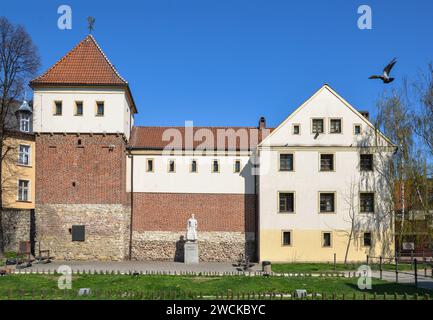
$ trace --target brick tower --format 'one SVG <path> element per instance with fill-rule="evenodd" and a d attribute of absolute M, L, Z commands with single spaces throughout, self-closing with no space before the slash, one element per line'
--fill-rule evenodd
<path fill-rule="evenodd" d="M 122 78 L 107 58 L 93 37 L 89 35 L 43 74 L 30 82 L 34 92 L 34 114 L 33 127 L 36 134 L 36 236 L 36 248 L 49 249 L 56 259 L 77 259 L 122 260 L 128 255 L 129 242 L 130 208 L 126 191 L 126 146 L 129 140 L 136 109 L 128 83 Z"/>

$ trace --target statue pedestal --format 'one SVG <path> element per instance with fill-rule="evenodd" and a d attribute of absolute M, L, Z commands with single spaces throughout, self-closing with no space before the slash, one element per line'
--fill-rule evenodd
<path fill-rule="evenodd" d="M 187 264 L 198 264 L 199 262 L 199 254 L 198 245 L 197 241 L 193 242 L 187 241 L 184 245 L 184 263 Z"/>

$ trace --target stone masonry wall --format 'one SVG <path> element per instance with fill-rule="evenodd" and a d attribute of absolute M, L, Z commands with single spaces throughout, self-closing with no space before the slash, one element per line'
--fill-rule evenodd
<path fill-rule="evenodd" d="M 117 204 L 66 204 L 36 205 L 36 240 L 41 242 L 41 249 L 49 249 L 51 254 L 57 260 L 122 260 L 127 257 L 129 249 L 129 233 L 130 207 Z M 72 236 L 70 232 L 72 225 L 85 225 L 85 241 L 72 241 Z"/>
<path fill-rule="evenodd" d="M 254 233 L 250 232 L 245 233 L 241 232 L 198 232 L 199 255 L 200 261 L 228 262 L 232 262 L 236 261 L 241 253 L 246 254 L 251 257 L 255 254 L 255 244 Z M 184 256 L 184 252 L 185 232 L 175 232 L 151 231 L 141 232 L 133 231 L 133 238 L 132 255 L 134 260 L 146 260 L 151 261 L 155 260 L 183 262 Z"/>
<path fill-rule="evenodd" d="M 1 218 L 3 234 L 3 239 L 5 247 L 5 252 L 17 252 L 19 248 L 19 241 L 30 241 L 30 230 L 31 210 L 4 209 L 3 209 L 1 214 Z"/>

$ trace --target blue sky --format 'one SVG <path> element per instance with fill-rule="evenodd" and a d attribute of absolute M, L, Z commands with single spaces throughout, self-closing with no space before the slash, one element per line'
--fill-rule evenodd
<path fill-rule="evenodd" d="M 362 1 L 340 0 L 329 1 L 225 0 L 60 1 L 8 1 L 1 4 L 0 14 L 15 23 L 23 24 L 38 47 L 42 60 L 42 73 L 87 35 L 86 17 L 91 15 L 97 18 L 93 34 L 104 51 L 123 77 L 128 80 L 139 110 L 136 123 L 142 125 L 183 125 L 185 120 L 193 120 L 195 125 L 236 125 L 255 126 L 260 116 L 266 116 L 268 126 L 277 126 L 280 122 L 324 83 L 328 83 L 357 108 L 369 110 L 374 114 L 375 102 L 382 91 L 398 86 L 403 76 L 413 77 L 433 59 L 433 0 L 405 1 Z M 386 87 L 380 82 L 366 79 L 373 73 L 380 72 L 388 61 L 395 56 L 399 59 L 393 73 L 398 79 L 391 85 Z M 58 30 L 57 25 L 57 9 L 62 3 L 72 6 L 73 30 Z M 369 4 L 373 13 L 373 30 L 361 30 L 357 28 L 358 7 L 363 4 Z"/>

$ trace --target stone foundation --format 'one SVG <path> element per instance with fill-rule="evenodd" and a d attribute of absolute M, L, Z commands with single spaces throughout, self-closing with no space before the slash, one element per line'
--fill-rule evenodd
<path fill-rule="evenodd" d="M 20 241 L 30 241 L 31 221 L 31 210 L 15 209 L 3 209 L 1 213 L 1 220 L 2 226 L 3 236 L 4 252 L 17 252 L 19 248 Z"/>
<path fill-rule="evenodd" d="M 228 262 L 232 262 L 236 261 L 241 253 L 246 253 L 249 257 L 254 257 L 255 249 L 255 244 L 254 233 L 250 232 L 245 233 L 241 232 L 217 232 L 198 232 L 199 257 L 200 261 Z M 183 262 L 184 256 L 184 232 L 169 232 L 147 231 L 138 232 L 134 230 L 133 235 L 132 256 L 134 260 L 157 261 L 176 261 Z"/>
<path fill-rule="evenodd" d="M 41 242 L 41 249 L 45 250 L 49 249 L 51 254 L 55 259 L 62 260 L 122 260 L 128 256 L 129 244 L 130 207 L 118 204 L 51 204 L 49 205 L 36 205 L 36 240 Z M 81 242 L 77 241 L 72 241 L 71 229 L 72 225 L 85 225 L 85 241 Z"/>

